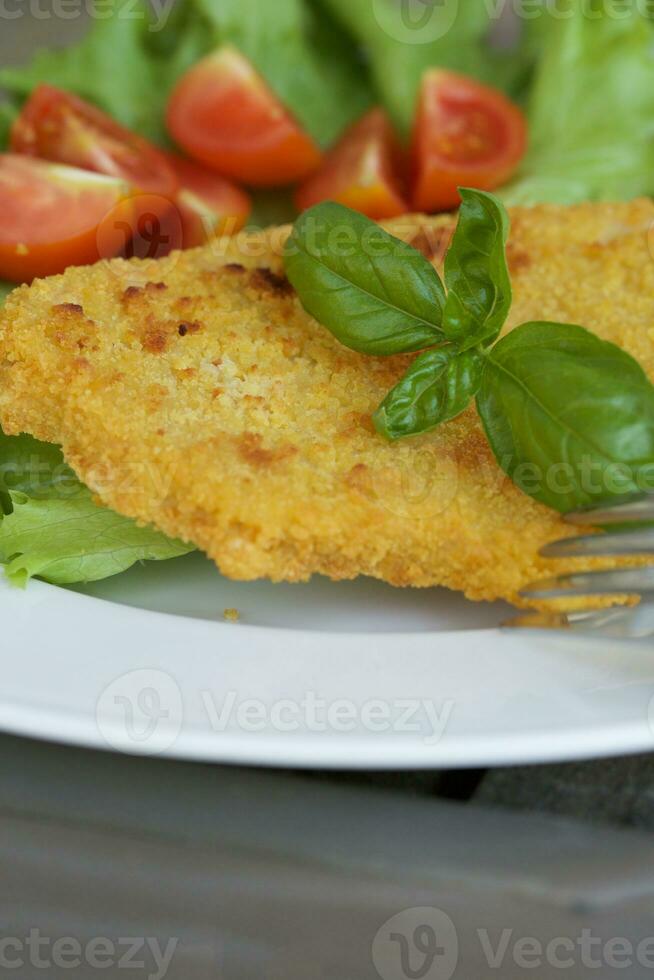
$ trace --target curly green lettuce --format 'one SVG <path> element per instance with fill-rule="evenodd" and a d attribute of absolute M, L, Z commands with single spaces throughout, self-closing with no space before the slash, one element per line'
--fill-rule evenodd
<path fill-rule="evenodd" d="M 627 4 L 618 17 L 612 14 L 601 0 L 559 0 L 557 18 L 545 14 L 534 22 L 541 57 L 528 102 L 530 149 L 518 176 L 501 194 L 507 205 L 547 202 L 569 204 L 589 200 L 626 200 L 654 193 L 654 22 L 645 15 L 642 4 Z"/>
<path fill-rule="evenodd" d="M 141 526 L 94 502 L 91 492 L 78 481 L 57 447 L 39 442 L 28 436 L 9 437 L 0 432 L 0 563 L 4 564 L 6 575 L 13 584 L 24 586 L 31 577 L 38 577 L 55 585 L 66 585 L 103 579 L 120 573 L 140 561 L 170 559 L 190 552 L 193 547 L 168 538 L 151 527 Z"/>

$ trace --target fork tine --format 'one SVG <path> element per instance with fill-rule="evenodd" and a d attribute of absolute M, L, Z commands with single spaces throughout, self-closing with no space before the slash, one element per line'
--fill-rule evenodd
<path fill-rule="evenodd" d="M 537 599 L 569 598 L 596 595 L 642 595 L 654 593 L 654 565 L 644 567 L 575 573 L 536 582 L 524 588 L 520 593 L 524 598 Z"/>
<path fill-rule="evenodd" d="M 608 504 L 596 508 L 567 513 L 564 518 L 568 523 L 579 526 L 608 526 L 633 521 L 654 521 L 654 494 L 647 494 L 635 499 L 632 497 L 622 503 Z"/>
<path fill-rule="evenodd" d="M 608 609 L 579 611 L 553 614 L 543 613 L 524 613 L 504 623 L 503 627 L 512 629 L 553 630 L 566 629 L 572 631 L 594 634 L 598 633 L 606 637 L 626 639 L 643 639 L 654 635 L 654 604 L 643 604 L 636 607 L 612 607 Z"/>
<path fill-rule="evenodd" d="M 644 528 L 631 531 L 618 531 L 609 533 L 567 538 L 547 544 L 540 551 L 540 556 L 549 558 L 631 556 L 648 555 L 654 553 L 654 528 Z"/>

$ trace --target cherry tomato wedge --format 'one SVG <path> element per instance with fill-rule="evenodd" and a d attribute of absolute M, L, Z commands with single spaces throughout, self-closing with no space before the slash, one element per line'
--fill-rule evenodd
<path fill-rule="evenodd" d="M 317 168 L 321 158 L 319 147 L 293 118 L 248 60 L 233 48 L 225 46 L 204 58 L 187 72 L 176 85 L 169 102 L 167 116 L 168 128 L 174 140 L 190 156 L 224 175 L 253 186 L 278 186 L 299 181 Z"/>
<path fill-rule="evenodd" d="M 74 95 L 42 83 L 36 88 L 12 127 L 11 144 L 12 151 L 120 178 L 140 191 L 172 197 L 178 187 L 175 175 L 164 154 L 148 141 L 122 126 L 99 109 Z"/>
<path fill-rule="evenodd" d="M 196 247 L 216 236 L 235 233 L 243 227 L 251 212 L 252 203 L 250 197 L 234 184 L 204 166 L 169 153 L 167 159 L 176 174 L 180 187 L 175 200 L 182 224 L 184 248 Z"/>
<path fill-rule="evenodd" d="M 319 171 L 304 182 L 296 193 L 296 204 L 299 210 L 304 210 L 322 201 L 333 200 L 359 211 L 374 219 L 390 218 L 408 212 L 410 208 L 405 197 L 403 153 L 388 116 L 381 108 L 375 108 L 350 128 L 327 155 Z"/>
<path fill-rule="evenodd" d="M 109 215 L 120 213 L 129 221 L 130 205 L 130 187 L 123 180 L 12 154 L 0 154 L 0 277 L 15 282 L 29 282 L 33 279 L 63 272 L 68 266 L 89 264 L 108 256 L 102 253 L 98 243 L 100 230 Z"/>
<path fill-rule="evenodd" d="M 458 186 L 468 186 L 490 191 L 502 184 L 514 173 L 527 148 L 527 123 L 521 111 L 500 92 L 464 76 L 435 68 L 425 74 L 421 88 L 412 146 L 413 204 L 415 209 L 429 212 L 448 210 L 459 206 Z"/>

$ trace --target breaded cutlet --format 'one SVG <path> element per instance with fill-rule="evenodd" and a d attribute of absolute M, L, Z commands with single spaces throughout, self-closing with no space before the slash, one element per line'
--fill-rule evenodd
<path fill-rule="evenodd" d="M 9 435 L 24 432 L 61 445 L 68 463 L 106 506 L 199 546 L 229 578 L 301 582 L 317 572 L 338 580 L 366 574 L 399 586 L 447 586 L 476 600 L 504 598 L 519 603 L 518 590 L 532 580 L 576 567 L 572 561 L 551 562 L 537 556 L 542 544 L 575 533 L 558 514 L 521 493 L 500 470 L 490 450 L 474 408 L 429 434 L 390 445 L 374 431 L 370 415 L 410 362 L 411 357 L 375 358 L 348 351 L 304 311 L 284 275 L 280 248 L 289 229 L 276 229 L 153 261 L 105 262 L 20 288 L 10 296 L 0 316 L 0 423 Z M 515 295 L 508 328 L 532 319 L 579 323 L 630 351 L 654 380 L 654 264 L 648 241 L 654 205 L 644 200 L 627 203 L 514 209 L 508 252 Z M 440 269 L 455 219 L 413 217 L 386 224 L 390 231 L 422 250 Z"/>

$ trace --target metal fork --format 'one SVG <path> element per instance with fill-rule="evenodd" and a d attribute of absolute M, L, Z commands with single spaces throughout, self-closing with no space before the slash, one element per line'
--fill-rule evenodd
<path fill-rule="evenodd" d="M 635 595 L 645 601 L 635 607 L 621 606 L 598 610 L 590 609 L 564 613 L 525 612 L 503 625 L 514 628 L 565 629 L 596 633 L 600 636 L 622 638 L 642 638 L 654 636 L 654 494 L 644 494 L 638 497 L 566 515 L 565 520 L 573 526 L 608 528 L 604 532 L 564 539 L 544 546 L 539 554 L 549 558 L 652 557 L 652 563 L 642 567 L 572 573 L 532 583 L 520 593 L 527 599 L 572 599 L 596 596 Z"/>

